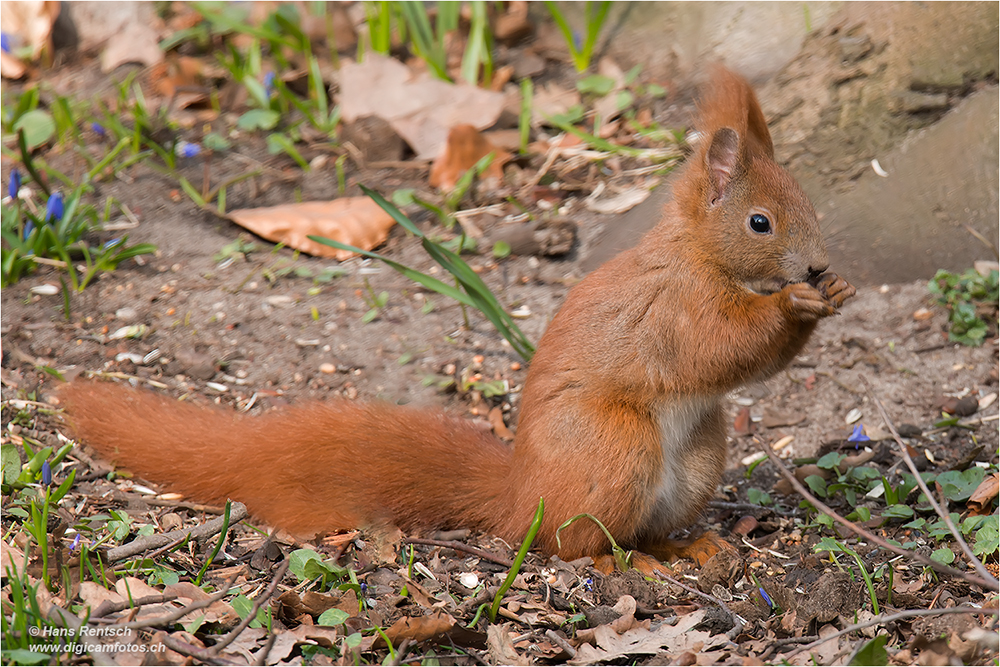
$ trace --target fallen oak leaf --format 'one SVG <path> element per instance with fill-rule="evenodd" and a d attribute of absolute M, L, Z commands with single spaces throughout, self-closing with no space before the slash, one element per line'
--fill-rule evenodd
<path fill-rule="evenodd" d="M 314 256 L 333 257 L 342 261 L 354 256 L 352 252 L 332 248 L 310 240 L 310 235 L 328 238 L 366 250 L 371 250 L 385 241 L 395 220 L 368 197 L 347 197 L 327 201 L 294 203 L 254 209 L 241 209 L 229 212 L 227 216 L 230 220 L 268 240 L 288 246 Z"/>

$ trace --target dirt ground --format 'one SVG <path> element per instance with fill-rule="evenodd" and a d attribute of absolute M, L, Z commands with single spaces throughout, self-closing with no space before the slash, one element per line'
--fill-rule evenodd
<path fill-rule="evenodd" d="M 62 315 L 62 297 L 35 293 L 38 286 L 58 283 L 56 272 L 45 267 L 2 293 L 4 424 L 13 418 L 12 399 L 48 398 L 55 381 L 45 368 L 56 369 L 68 378 L 85 373 L 114 374 L 140 385 L 162 383 L 168 393 L 262 412 L 282 404 L 331 397 L 443 406 L 452 413 L 482 420 L 491 405 L 501 405 L 509 428 L 516 431 L 519 393 L 528 369 L 483 318 L 471 313 L 467 330 L 460 307 L 422 289 L 388 268 L 356 259 L 342 263 L 293 255 L 201 210 L 176 191 L 176 182 L 140 165 L 99 190 L 129 204 L 141 223 L 128 232 L 131 241 L 156 243 L 158 255 L 124 265 L 72 299 L 69 321 Z M 873 402 L 877 398 L 929 471 L 943 471 L 977 461 L 997 465 L 997 403 L 972 416 L 969 428 L 936 428 L 945 397 L 977 397 L 985 407 L 997 392 L 998 343 L 995 329 L 981 348 L 969 348 L 948 342 L 945 310 L 935 305 L 923 282 L 861 289 L 838 316 L 824 321 L 801 356 L 766 385 L 746 387 L 734 395 L 732 444 L 726 481 L 698 529 L 712 528 L 727 538 L 799 621 L 777 622 L 748 600 L 738 610 L 751 623 L 741 635 L 696 649 L 698 664 L 767 660 L 778 650 L 777 638 L 808 637 L 838 617 L 852 623 L 863 598 L 860 586 L 811 554 L 818 537 L 792 526 L 800 498 L 774 492 L 775 469 L 764 463 L 747 479 L 744 457 L 791 435 L 781 454 L 789 460 L 856 448 L 845 441 L 857 423 L 864 424 L 881 471 L 899 471 L 899 458 Z M 652 584 L 632 575 L 603 578 L 584 563 L 547 562 L 533 554 L 517 587 L 521 602 L 506 609 L 511 641 L 492 640 L 481 633 L 469 646 L 488 646 L 490 662 L 566 662 L 565 636 L 548 634 L 569 616 L 568 600 L 586 608 L 590 627 L 603 627 L 601 613 L 654 620 L 653 629 L 694 627 L 718 639 L 718 629 L 701 600 L 675 587 Z M 528 313 L 518 324 L 536 342 L 581 273 L 586 244 L 617 222 L 569 200 L 566 213 L 582 239 L 565 258 L 472 256 L 470 262 L 506 306 Z M 214 180 L 258 168 L 263 175 L 230 191 L 230 208 L 335 196 L 337 182 L 332 163 L 303 176 L 286 158 L 268 155 L 261 142 L 248 139 L 211 164 Z M 442 580 L 423 579 L 431 599 L 443 590 L 468 598 L 450 612 L 467 624 L 476 610 L 458 577 L 471 570 L 486 579 L 506 570 L 445 547 L 419 546 L 419 559 Z M 985 603 L 986 592 L 952 577 L 935 578 L 913 564 L 900 568 L 896 605 Z M 345 561 L 376 564 L 364 571 L 375 601 L 372 612 L 386 626 L 402 617 L 420 615 L 413 602 L 399 602 L 399 565 L 383 563 L 356 541 L 346 545 Z M 205 515 L 188 505 L 166 507 L 148 502 L 127 484 L 107 483 L 97 463 L 91 476 L 73 493 L 98 498 L 100 507 L 120 507 L 137 517 L 161 517 L 169 511 L 196 520 Z M 904 665 L 943 634 L 965 632 L 973 621 L 956 614 L 939 626 L 914 622 L 895 628 L 893 660 Z M 359 183 L 386 193 L 423 182 L 427 173 L 410 168 L 348 173 L 347 195 L 360 195 Z M 433 380 L 461 377 L 466 370 L 509 382 L 509 395 L 490 399 L 473 392 L 440 392 Z M 429 274 L 437 270 L 416 240 L 395 229 L 381 252 Z M 614 657 L 605 642 L 593 662 L 639 655 L 642 665 L 680 658 L 649 647 Z M 245 530 L 230 552 L 235 559 L 255 553 L 261 541 Z M 364 323 L 368 294 L 386 291 L 390 298 L 375 320 Z M 34 436 L 55 444 L 59 421 L 44 417 L 35 424 Z M 238 237 L 254 243 L 256 249 L 228 260 L 217 255 Z M 779 503 L 770 509 L 748 505 L 748 489 L 767 490 Z M 484 535 L 466 536 L 469 542 L 511 556 L 510 546 Z M 707 574 L 681 562 L 677 576 L 696 580 L 703 591 Z M 992 664 L 997 654 L 972 648 L 962 657 L 977 664 Z M 139 338 L 115 337 L 116 331 L 137 324 L 147 328 Z M 203 164 L 192 162 L 181 170 L 193 181 L 201 177 Z M 329 283 L 311 279 L 328 268 L 344 272 Z M 251 629 L 246 657 L 264 641 Z M 935 648 L 947 657 L 959 653 L 958 643 Z M 415 213 L 420 228 L 430 231 L 435 223 Z M 633 610 L 618 608 L 625 594 L 632 597 Z M 852 647 L 847 646 L 827 657 L 842 660 Z M 487 220 L 482 226 L 488 236 L 500 222 Z M 286 626 L 296 626 L 294 612 L 284 611 Z M 795 597 L 811 599 L 819 608 L 809 609 Z M 88 456 L 79 457 L 81 473 L 90 465 Z M 742 533 L 749 516 L 755 527 Z"/>

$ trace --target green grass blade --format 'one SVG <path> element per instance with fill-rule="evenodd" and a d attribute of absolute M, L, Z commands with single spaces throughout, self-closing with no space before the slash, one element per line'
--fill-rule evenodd
<path fill-rule="evenodd" d="M 514 562 L 503 583 L 496 593 L 490 609 L 490 622 L 495 621 L 503 595 L 511 587 L 538 532 L 544 516 L 544 499 L 540 497 L 538 506 L 528 531 L 521 545 Z"/>
<path fill-rule="evenodd" d="M 472 307 L 476 307 L 474 302 L 467 295 L 456 288 L 408 266 L 394 261 L 384 256 L 374 252 L 364 250 L 351 245 L 323 237 L 309 235 L 309 239 L 327 246 L 356 253 L 367 258 L 380 260 L 403 275 L 436 292 Z"/>

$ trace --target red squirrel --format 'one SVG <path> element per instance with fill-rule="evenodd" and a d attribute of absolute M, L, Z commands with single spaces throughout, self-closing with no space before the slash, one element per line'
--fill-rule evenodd
<path fill-rule="evenodd" d="M 719 66 L 699 110 L 701 139 L 684 167 L 661 222 L 634 247 L 609 261 L 573 287 L 539 344 L 524 386 L 516 438 L 512 447 L 469 422 L 435 410 L 342 400 L 308 403 L 250 417 L 192 405 L 107 383 L 73 382 L 59 390 L 72 429 L 78 437 L 141 476 L 204 502 L 242 501 L 257 518 L 305 537 L 338 529 L 390 524 L 406 530 L 459 527 L 475 528 L 516 543 L 523 538 L 541 496 L 546 512 L 535 545 L 566 560 L 590 554 L 604 568 L 610 561 L 610 542 L 591 521 L 579 521 L 556 534 L 561 523 L 584 511 L 598 518 L 622 547 L 639 550 L 633 562 L 646 572 L 658 570 L 659 560 L 685 554 L 684 544 L 669 540 L 670 533 L 695 521 L 716 489 L 726 461 L 726 394 L 744 384 L 773 376 L 798 353 L 821 318 L 832 316 L 855 289 L 828 269 L 826 249 L 812 205 L 794 179 L 774 162 L 772 141 L 756 97 L 746 81 Z"/>

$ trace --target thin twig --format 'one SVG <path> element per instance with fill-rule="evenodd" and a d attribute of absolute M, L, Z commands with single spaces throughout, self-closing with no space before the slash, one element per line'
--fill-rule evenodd
<path fill-rule="evenodd" d="M 236 574 L 222 586 L 218 592 L 207 598 L 193 602 L 162 616 L 119 624 L 116 624 L 116 628 L 128 628 L 135 629 L 160 626 L 174 622 L 193 611 L 208 607 L 222 599 L 229 593 L 229 589 L 236 579 Z M 99 622 L 107 622 L 114 619 L 94 619 Z"/>
<path fill-rule="evenodd" d="M 278 569 L 267 588 L 259 595 L 255 599 L 249 614 L 234 628 L 210 649 L 210 653 L 217 656 L 220 652 L 235 640 L 257 616 L 258 611 L 264 602 L 270 599 L 289 567 L 290 561 L 286 558 Z"/>
<path fill-rule="evenodd" d="M 755 657 L 762 662 L 766 660 L 781 647 L 792 644 L 799 644 L 812 642 L 818 639 L 818 635 L 807 635 L 809 636 L 780 638 L 771 640 L 766 650 Z"/>
<path fill-rule="evenodd" d="M 478 548 L 467 545 L 461 542 L 436 540 L 423 538 L 407 538 L 402 541 L 403 544 L 417 544 L 421 545 L 442 547 L 464 552 L 477 556 L 485 560 L 507 567 L 511 567 L 514 563 L 509 560 Z"/>
<path fill-rule="evenodd" d="M 575 648 L 564 638 L 552 629 L 547 629 L 545 633 L 547 637 L 558 645 L 564 651 L 569 655 L 571 659 L 575 657 L 577 652 Z"/>
<path fill-rule="evenodd" d="M 718 606 L 726 613 L 727 613 L 734 624 L 733 628 L 728 631 L 727 635 L 731 640 L 744 628 L 744 619 L 734 612 L 721 600 L 714 596 L 689 586 L 658 570 L 657 576 L 662 579 L 677 586 L 690 593 L 710 601 Z"/>
<path fill-rule="evenodd" d="M 213 665 L 236 665 L 238 663 L 212 655 L 208 649 L 202 648 L 180 640 L 170 635 L 166 635 L 162 637 L 162 641 L 167 647 L 176 652 L 195 659 L 202 663 Z"/>
<path fill-rule="evenodd" d="M 808 651 L 824 643 L 855 631 L 876 625 L 880 625 L 907 618 L 936 615 L 961 613 L 970 614 L 989 614 L 996 615 L 999 611 L 994 608 L 952 607 L 940 609 L 921 609 L 907 610 L 886 616 L 881 615 L 867 621 L 849 626 L 827 637 L 818 640 L 781 656 L 782 660 L 787 663 L 791 658 L 803 652 Z"/>
<path fill-rule="evenodd" d="M 885 409 L 868 380 L 862 376 L 862 380 L 884 423 L 897 443 L 901 455 L 915 480 L 938 515 L 942 518 L 967 558 L 972 564 L 977 573 L 985 580 L 993 591 L 1000 591 L 1000 581 L 991 574 L 974 554 L 955 526 L 948 513 L 944 511 L 938 503 L 922 478 L 899 435 L 892 423 Z"/>
<path fill-rule="evenodd" d="M 155 604 L 160 604 L 176 600 L 178 596 L 174 594 L 158 594 L 135 599 L 130 601 L 124 600 L 117 602 L 106 600 L 99 604 L 97 608 L 93 609 L 90 621 L 94 621 L 107 617 L 108 615 L 129 609 Z"/>
<path fill-rule="evenodd" d="M 127 544 L 108 550 L 106 558 L 111 562 L 116 562 L 151 549 L 159 548 L 170 544 L 179 539 L 187 537 L 196 540 L 201 540 L 216 534 L 221 530 L 226 517 L 218 517 L 198 526 L 189 529 L 185 529 L 139 538 Z M 241 503 L 233 502 L 229 521 L 231 525 L 239 522 L 248 515 L 246 507 Z"/>
<path fill-rule="evenodd" d="M 267 657 L 275 642 L 278 635 L 272 630 L 268 636 L 267 641 L 262 649 L 258 653 L 253 664 L 257 667 L 263 667 L 266 663 Z"/>
<path fill-rule="evenodd" d="M 810 493 L 767 446 L 758 441 L 759 446 L 768 456 L 779 472 L 793 487 L 801 495 L 817 509 L 845 527 L 888 551 L 917 561 L 942 573 L 957 577 L 986 588 L 990 587 L 989 582 L 969 573 L 962 572 L 933 560 L 916 552 L 906 550 L 891 544 L 858 525 L 841 516 Z"/>

